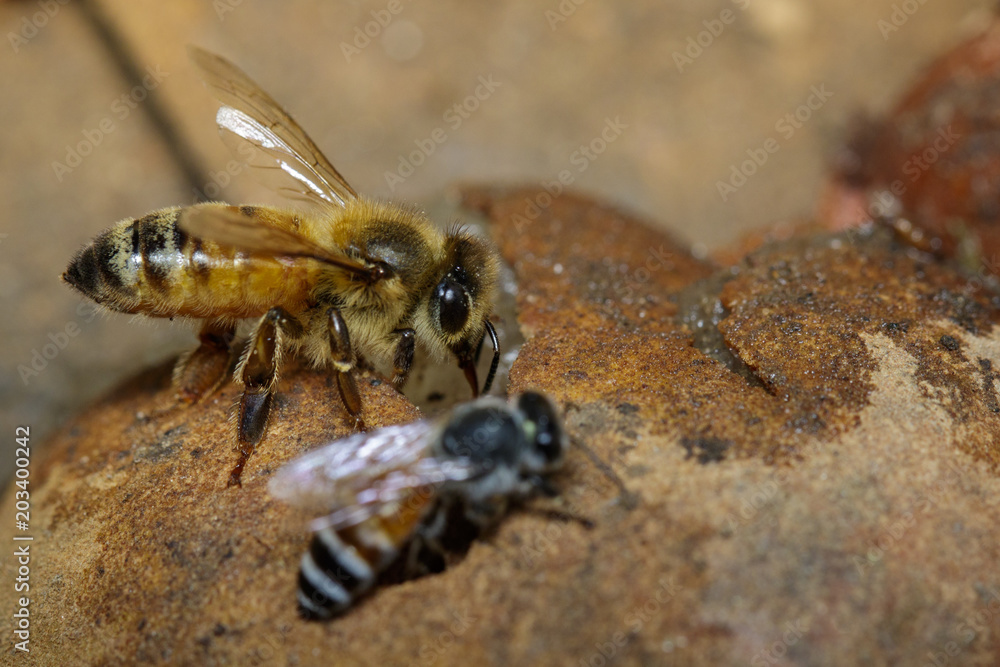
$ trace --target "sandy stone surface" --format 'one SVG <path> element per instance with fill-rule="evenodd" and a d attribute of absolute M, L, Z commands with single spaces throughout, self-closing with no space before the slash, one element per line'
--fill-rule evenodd
<path fill-rule="evenodd" d="M 511 390 L 542 389 L 558 401 L 574 444 L 565 471 L 555 478 L 561 497 L 531 504 L 588 518 L 592 527 L 526 509 L 516 512 L 442 574 L 380 588 L 344 618 L 323 625 L 298 619 L 293 596 L 296 563 L 307 542 L 303 518 L 268 496 L 265 483 L 281 461 L 347 431 L 334 389 L 323 374 L 293 369 L 285 377 L 274 428 L 249 467 L 242 490 L 223 487 L 232 460 L 225 419 L 236 392 L 228 386 L 212 400 L 184 409 L 172 404 L 166 367 L 145 373 L 67 426 L 53 442 L 49 458 L 32 472 L 32 616 L 34 664 L 65 664 L 66 652 L 98 664 L 330 664 L 427 664 L 919 664 L 933 654 L 948 664 L 984 664 L 1000 653 L 996 624 L 1000 617 L 998 463 L 997 368 L 1000 364 L 999 309 L 951 269 L 895 241 L 887 231 L 796 238 L 760 249 L 732 268 L 714 269 L 620 210 L 574 195 L 562 196 L 528 220 L 521 212 L 542 190 L 467 189 L 466 203 L 489 216 L 502 251 L 517 275 L 521 326 L 528 337 L 511 372 Z M 413 419 L 414 409 L 387 384 L 366 379 L 363 399 L 385 423 Z M 733 358 L 724 359 L 683 305 L 714 301 L 716 318 L 700 322 L 723 336 Z M 13 608 L 13 590 L 4 588 L 0 605 Z M 17 566 L 8 559 L 2 576 L 11 581 Z M 652 249 L 668 260 L 647 265 Z M 14 514 L 9 493 L 0 510 Z"/>

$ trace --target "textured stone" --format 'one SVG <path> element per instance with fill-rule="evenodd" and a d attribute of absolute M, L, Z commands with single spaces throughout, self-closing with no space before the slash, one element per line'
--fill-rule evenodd
<path fill-rule="evenodd" d="M 305 518 L 267 496 L 266 481 L 282 461 L 347 431 L 335 390 L 325 374 L 289 368 L 271 432 L 250 462 L 242 490 L 224 488 L 232 458 L 226 421 L 235 387 L 188 409 L 172 405 L 166 367 L 141 375 L 67 425 L 32 471 L 32 645 L 35 664 L 65 664 L 67 654 L 96 664 L 600 664 L 602 659 L 627 664 L 915 664 L 941 654 L 956 664 L 982 664 L 1000 651 L 996 625 L 1000 610 L 998 477 L 996 368 L 1000 365 L 999 312 L 989 298 L 945 267 L 896 243 L 888 233 L 799 237 L 760 248 L 735 267 L 714 270 L 621 211 L 568 194 L 519 225 L 518 208 L 540 190 L 469 190 L 466 201 L 491 217 L 500 247 L 518 275 L 518 303 L 528 337 L 510 374 L 511 390 L 542 389 L 558 401 L 574 444 L 555 499 L 540 499 L 515 512 L 439 575 L 381 587 L 344 617 L 323 625 L 297 618 L 293 594 L 298 559 L 306 545 Z M 362 380 L 364 399 L 384 423 L 413 419 L 416 411 L 385 382 Z M 653 248 L 672 256 L 644 281 L 633 280 Z M 557 263 L 598 288 L 599 299 L 553 270 Z M 13 609 L 13 587 L 0 588 L 0 606 Z M 632 280 L 632 303 L 611 299 Z M 17 564 L 7 555 L 2 576 L 11 581 Z M 10 491 L 0 510 L 14 515 Z M 563 512 L 591 521 L 556 519 Z M 623 494 L 607 470 L 625 482 Z M 0 630 L 10 637 L 9 615 Z"/>

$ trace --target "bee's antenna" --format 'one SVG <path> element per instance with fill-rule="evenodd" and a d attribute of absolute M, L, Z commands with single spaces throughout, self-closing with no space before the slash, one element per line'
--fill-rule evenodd
<path fill-rule="evenodd" d="M 488 316 L 484 321 L 487 332 L 490 336 L 494 351 L 494 353 L 490 368 L 483 387 L 482 394 L 486 394 L 491 387 L 500 361 L 500 353 L 499 342 L 496 331 Z"/>
<path fill-rule="evenodd" d="M 588 446 L 579 438 L 569 434 L 570 440 L 574 446 L 583 451 L 595 466 L 599 470 L 619 489 L 619 500 L 622 506 L 629 510 L 633 509 L 637 506 L 639 499 L 638 494 L 628 490 L 624 483 L 611 467 L 610 465 L 605 462 Z"/>

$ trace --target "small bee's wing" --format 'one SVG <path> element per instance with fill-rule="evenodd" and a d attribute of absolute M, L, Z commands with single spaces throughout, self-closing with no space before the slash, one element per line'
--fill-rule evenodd
<path fill-rule="evenodd" d="M 416 493 L 431 493 L 444 482 L 468 479 L 478 472 L 477 467 L 462 460 L 443 460 L 432 457 L 431 445 L 440 428 L 436 423 L 424 420 L 407 424 L 387 427 L 368 433 L 361 433 L 332 443 L 307 453 L 281 468 L 269 484 L 270 493 L 275 497 L 312 512 L 326 515 L 316 524 L 338 528 L 356 524 L 376 514 L 388 504 L 400 501 Z"/>
<path fill-rule="evenodd" d="M 327 159 L 299 125 L 280 105 L 241 70 L 223 57 L 193 46 L 189 50 L 190 56 L 199 69 L 204 80 L 223 105 L 215 117 L 224 142 L 237 157 L 256 169 L 275 191 L 290 198 L 304 200 L 322 208 L 341 207 L 358 195 Z"/>
<path fill-rule="evenodd" d="M 275 256 L 303 257 L 310 258 L 334 265 L 356 274 L 367 275 L 372 274 L 372 269 L 344 255 L 332 253 L 304 237 L 290 230 L 266 224 L 241 212 L 239 207 L 214 204 L 200 204 L 183 209 L 177 223 L 180 229 L 193 236 L 248 251 Z M 293 214 L 275 209 L 267 209 L 272 218 L 288 217 L 287 227 L 294 227 Z"/>

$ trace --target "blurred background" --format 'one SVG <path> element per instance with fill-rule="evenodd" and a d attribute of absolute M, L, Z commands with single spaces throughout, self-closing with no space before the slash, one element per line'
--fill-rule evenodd
<path fill-rule="evenodd" d="M 0 131 L 0 288 L 6 313 L 0 320 L 0 426 L 12 442 L 15 426 L 28 425 L 35 444 L 126 376 L 190 347 L 195 337 L 185 325 L 98 313 L 58 279 L 77 249 L 111 223 L 165 206 L 194 203 L 201 195 L 243 204 L 277 201 L 245 174 L 218 139 L 214 123 L 215 104 L 187 59 L 186 45 L 196 43 L 235 61 L 287 108 L 358 191 L 439 209 L 457 182 L 542 183 L 568 175 L 573 186 L 632 209 L 691 244 L 699 255 L 735 240 L 746 230 L 811 215 L 829 161 L 858 115 L 883 113 L 928 61 L 988 24 L 996 0 L 876 0 L 511 0 L 500 2 L 401 0 L 215 0 L 162 2 L 111 0 L 0 1 L 0 78 L 3 82 Z M 742 181 L 732 173 L 756 154 L 759 165 Z M 13 462 L 13 451 L 0 459 L 0 480 L 6 479 Z"/>

